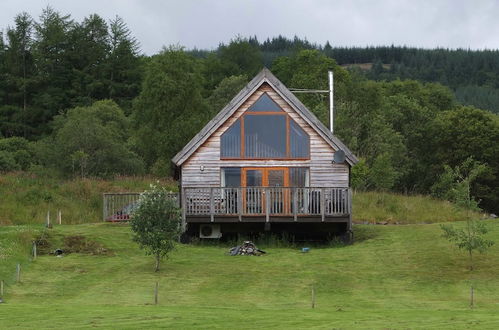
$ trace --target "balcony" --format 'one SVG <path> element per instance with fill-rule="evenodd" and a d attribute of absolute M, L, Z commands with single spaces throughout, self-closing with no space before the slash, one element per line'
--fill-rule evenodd
<path fill-rule="evenodd" d="M 248 222 L 344 222 L 350 220 L 351 210 L 351 189 L 344 188 L 309 187 L 305 188 L 285 187 L 239 187 L 231 188 L 209 187 L 183 187 L 182 205 L 183 217 L 186 222 L 235 222 L 239 221 Z"/>

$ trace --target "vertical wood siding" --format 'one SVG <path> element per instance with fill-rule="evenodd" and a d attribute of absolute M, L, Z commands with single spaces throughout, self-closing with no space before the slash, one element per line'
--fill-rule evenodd
<path fill-rule="evenodd" d="M 182 166 L 182 183 L 184 187 L 207 186 L 220 187 L 220 167 L 276 166 L 287 167 L 310 167 L 310 185 L 314 187 L 348 187 L 349 179 L 348 164 L 332 164 L 334 149 L 318 134 L 267 84 L 263 84 L 231 117 L 227 119 L 219 129 L 214 133 L 207 140 Z M 264 91 L 268 93 L 271 98 L 300 126 L 310 135 L 310 160 L 291 161 L 287 160 L 220 160 L 220 144 L 221 136 L 261 95 Z M 202 165 L 204 170 L 200 171 Z"/>

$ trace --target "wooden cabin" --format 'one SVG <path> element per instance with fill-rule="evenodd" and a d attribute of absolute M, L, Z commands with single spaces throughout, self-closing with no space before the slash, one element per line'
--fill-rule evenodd
<path fill-rule="evenodd" d="M 172 160 L 176 166 L 179 179 L 183 217 L 183 227 L 185 235 L 216 238 L 233 233 L 256 233 L 265 231 L 287 232 L 291 234 L 343 234 L 351 231 L 351 210 L 350 169 L 358 160 L 345 145 L 328 130 L 268 69 L 264 68 L 251 82 L 232 99 Z"/>

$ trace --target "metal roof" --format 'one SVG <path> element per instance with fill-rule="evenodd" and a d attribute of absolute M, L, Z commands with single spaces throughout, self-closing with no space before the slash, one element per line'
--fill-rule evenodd
<path fill-rule="evenodd" d="M 315 130 L 334 150 L 344 150 L 346 161 L 351 165 L 355 165 L 358 161 L 357 157 L 349 150 L 347 146 L 343 143 L 326 128 L 311 111 L 307 109 L 303 103 L 281 82 L 273 75 L 269 69 L 263 68 L 210 122 L 208 122 L 205 126 L 172 160 L 175 165 L 180 166 L 225 122 L 262 84 L 267 83 Z"/>

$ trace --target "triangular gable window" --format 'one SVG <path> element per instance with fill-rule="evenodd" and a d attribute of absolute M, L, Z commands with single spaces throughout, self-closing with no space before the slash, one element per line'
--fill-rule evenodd
<path fill-rule="evenodd" d="M 270 97 L 267 93 L 263 93 L 260 97 L 254 104 L 249 107 L 248 111 L 251 112 L 281 112 L 283 111 Z"/>

